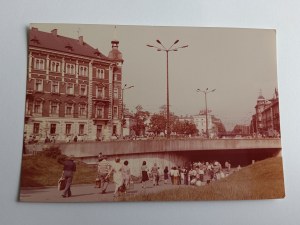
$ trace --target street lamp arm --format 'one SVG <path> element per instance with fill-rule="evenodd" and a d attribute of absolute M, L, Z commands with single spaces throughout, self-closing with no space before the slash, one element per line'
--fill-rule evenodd
<path fill-rule="evenodd" d="M 167 48 L 160 42 L 161 41 L 157 39 L 156 42 L 162 46 L 164 50 L 167 50 Z"/>
<path fill-rule="evenodd" d="M 216 91 L 216 89 L 215 89 L 208 91 L 208 87 L 205 91 L 200 90 L 202 89 L 198 89 L 195 91 L 204 93 L 206 94 L 209 93 Z"/>
<path fill-rule="evenodd" d="M 187 48 L 189 46 L 187 45 L 183 46 L 182 46 L 171 49 L 172 48 L 167 49 L 170 51 L 178 51 L 178 49 L 185 48 Z"/>
<path fill-rule="evenodd" d="M 164 51 L 166 50 L 159 47 L 153 45 L 149 45 L 147 44 L 146 46 L 151 48 L 155 48 L 159 51 Z"/>
<path fill-rule="evenodd" d="M 198 89 L 195 91 L 205 93 L 205 91 L 200 90 L 202 89 Z"/>
<path fill-rule="evenodd" d="M 178 40 L 177 40 L 166 50 L 168 50 L 172 51 L 172 47 L 180 41 Z"/>

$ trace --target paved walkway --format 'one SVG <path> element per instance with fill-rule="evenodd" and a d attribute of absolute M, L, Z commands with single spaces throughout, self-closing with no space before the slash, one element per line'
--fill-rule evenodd
<path fill-rule="evenodd" d="M 100 194 L 101 189 L 93 187 L 95 186 L 91 184 L 77 185 L 72 185 L 71 189 L 72 191 L 72 197 L 66 198 L 61 197 L 62 191 L 58 191 L 57 187 L 33 188 L 22 188 L 20 191 L 20 201 L 29 202 L 97 202 L 118 201 L 118 198 L 114 198 L 113 194 L 114 190 L 114 184 L 110 183 L 105 194 Z M 127 190 L 126 196 L 145 193 L 151 193 L 158 192 L 163 190 L 182 187 L 186 185 L 178 185 L 164 184 L 163 181 L 160 181 L 159 186 L 153 186 L 151 181 L 148 181 L 145 189 L 142 188 L 140 183 L 136 184 L 135 182 L 133 190 Z"/>

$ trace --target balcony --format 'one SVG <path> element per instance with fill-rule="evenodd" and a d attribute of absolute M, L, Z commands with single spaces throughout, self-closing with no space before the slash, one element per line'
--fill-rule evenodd
<path fill-rule="evenodd" d="M 26 93 L 28 95 L 33 95 L 34 93 L 34 91 L 32 90 L 27 90 Z"/>
<path fill-rule="evenodd" d="M 102 102 L 109 103 L 110 99 L 108 97 L 101 95 L 95 95 L 97 96 L 93 96 L 92 100 L 98 102 Z"/>
<path fill-rule="evenodd" d="M 25 122 L 29 122 L 28 121 L 32 116 L 32 111 L 27 109 L 25 112 Z"/>
<path fill-rule="evenodd" d="M 105 122 L 105 124 L 107 124 L 109 120 L 109 118 L 103 116 L 97 115 L 96 115 L 92 118 L 94 122 L 94 124 L 97 124 L 99 122 Z"/>

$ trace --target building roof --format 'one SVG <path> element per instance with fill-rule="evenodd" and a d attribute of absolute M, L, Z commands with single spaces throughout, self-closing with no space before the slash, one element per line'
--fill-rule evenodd
<path fill-rule="evenodd" d="M 113 60 L 119 61 L 123 62 L 123 58 L 122 54 L 119 50 L 118 47 L 119 41 L 115 40 L 114 40 L 110 43 L 112 43 L 112 49 L 109 53 L 108 57 Z"/>
<path fill-rule="evenodd" d="M 261 95 L 260 94 L 257 100 L 265 100 L 265 98 Z"/>
<path fill-rule="evenodd" d="M 85 42 L 83 41 L 83 37 L 81 36 L 80 35 L 79 39 L 75 39 L 63 36 L 57 34 L 57 29 L 52 29 L 51 33 L 40 31 L 36 28 L 32 27 L 32 28 L 29 33 L 29 46 L 33 47 L 46 48 L 44 49 L 55 50 L 60 52 L 71 53 L 77 55 L 85 56 L 90 57 L 111 61 L 111 59 L 110 59 L 103 54 L 97 49 L 94 48 Z"/>

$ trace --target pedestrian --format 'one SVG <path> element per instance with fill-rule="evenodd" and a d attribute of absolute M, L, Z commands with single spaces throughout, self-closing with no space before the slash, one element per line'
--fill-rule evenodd
<path fill-rule="evenodd" d="M 100 159 L 98 156 L 97 174 L 97 176 L 95 182 L 95 188 L 101 188 L 101 184 L 100 171 L 101 171 L 99 167 L 100 162 L 104 159 L 101 157 Z"/>
<path fill-rule="evenodd" d="M 168 183 L 169 173 L 168 166 L 166 166 L 164 170 L 164 184 L 167 184 Z"/>
<path fill-rule="evenodd" d="M 109 174 L 110 169 L 110 165 L 108 161 L 106 156 L 102 156 L 101 160 L 99 160 L 98 165 L 98 180 L 99 178 L 98 188 L 102 188 L 100 193 L 103 194 L 106 192 L 107 187 L 109 183 L 108 172 Z"/>
<path fill-rule="evenodd" d="M 171 167 L 170 172 L 171 182 L 173 186 L 174 184 L 174 167 Z"/>
<path fill-rule="evenodd" d="M 71 186 L 74 173 L 76 170 L 76 164 L 75 164 L 73 156 L 69 157 L 63 161 L 64 168 L 63 166 L 63 176 L 66 181 L 66 186 L 63 192 L 62 196 L 63 198 L 67 197 L 71 197 L 72 193 L 71 192 Z"/>
<path fill-rule="evenodd" d="M 75 135 L 74 140 L 74 142 L 77 142 L 78 138 L 77 135 Z"/>
<path fill-rule="evenodd" d="M 149 179 L 148 173 L 148 169 L 146 163 L 146 161 L 143 161 L 141 169 L 141 173 L 142 181 L 141 179 L 142 187 L 143 189 L 144 187 L 145 189 L 146 183 Z"/>
<path fill-rule="evenodd" d="M 185 167 L 183 172 L 184 176 L 184 184 L 187 185 L 188 185 L 189 181 L 188 183 L 188 169 L 189 168 Z"/>
<path fill-rule="evenodd" d="M 181 168 L 182 167 L 178 166 L 179 177 L 178 178 L 178 184 L 181 185 Z"/>
<path fill-rule="evenodd" d="M 102 152 L 99 152 L 98 157 L 98 161 L 101 161 L 103 157 L 103 156 Z"/>
<path fill-rule="evenodd" d="M 174 183 L 175 185 L 179 185 L 179 181 L 180 177 L 179 171 L 177 167 L 174 167 L 173 175 L 174 177 Z"/>
<path fill-rule="evenodd" d="M 115 186 L 114 197 L 118 197 L 119 193 L 119 188 L 123 185 L 122 168 L 122 164 L 120 162 L 120 158 L 118 157 L 116 157 L 115 162 L 112 166 L 107 176 L 106 175 L 106 180 L 113 172 L 113 180 L 115 184 Z"/>
<path fill-rule="evenodd" d="M 158 181 L 159 183 L 159 166 L 158 168 L 157 163 L 154 163 L 154 165 L 151 169 L 152 176 L 153 180 L 153 186 L 157 186 L 159 185 Z"/>
<path fill-rule="evenodd" d="M 122 166 L 122 170 L 123 182 L 126 190 L 127 189 L 129 188 L 129 185 L 131 174 L 129 166 L 128 167 L 129 162 L 126 160 L 125 162 L 124 160 L 124 165 Z"/>

